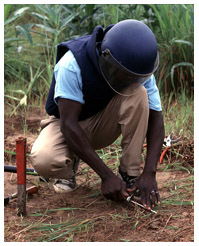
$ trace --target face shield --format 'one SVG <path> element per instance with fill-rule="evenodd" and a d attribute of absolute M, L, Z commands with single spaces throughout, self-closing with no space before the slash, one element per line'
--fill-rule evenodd
<path fill-rule="evenodd" d="M 99 58 L 99 65 L 104 78 L 112 89 L 118 94 L 122 95 L 123 96 L 129 96 L 133 94 L 134 89 L 138 87 L 148 79 L 156 70 L 159 64 L 159 55 L 157 55 L 153 71 L 151 73 L 147 74 L 140 74 L 132 72 L 120 64 L 111 54 L 110 49 L 105 49 L 107 50 L 103 51 Z"/>

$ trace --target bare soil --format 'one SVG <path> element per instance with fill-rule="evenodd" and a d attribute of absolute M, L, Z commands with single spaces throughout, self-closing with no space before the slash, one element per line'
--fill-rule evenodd
<path fill-rule="evenodd" d="M 38 176 L 27 175 L 27 188 L 36 184 L 39 188 L 38 193 L 27 198 L 27 216 L 23 217 L 17 216 L 17 199 L 12 199 L 8 205 L 4 207 L 4 242 L 34 242 L 39 240 L 44 241 L 49 240 L 49 235 L 56 229 L 46 230 L 41 230 L 38 226 L 62 224 L 72 220 L 70 233 L 64 234 L 64 227 L 57 235 L 63 234 L 63 236 L 56 237 L 51 241 L 98 242 L 192 242 L 194 239 L 194 213 L 193 206 L 189 204 L 168 203 L 169 197 L 174 197 L 173 193 L 177 194 L 179 188 L 179 198 L 175 201 L 180 201 L 183 196 L 184 201 L 193 201 L 193 185 L 190 180 L 194 175 L 185 170 L 174 170 L 164 171 L 161 166 L 157 174 L 157 179 L 162 200 L 162 204 L 154 208 L 158 214 L 153 214 L 127 202 L 123 202 L 117 203 L 106 200 L 102 195 L 100 189 L 100 183 L 98 178 L 92 170 L 87 168 L 86 163 L 81 163 L 77 176 L 77 189 L 71 193 L 65 194 L 56 194 L 53 188 L 53 179 L 50 183 L 41 182 Z M 15 141 L 19 136 L 23 136 L 27 138 L 27 152 L 30 153 L 31 147 L 39 133 L 39 126 L 40 120 L 46 117 L 45 113 L 40 110 L 35 110 L 26 116 L 26 121 L 27 131 L 24 136 L 24 123 L 23 116 L 18 115 L 11 118 L 5 117 L 5 141 L 4 150 L 15 152 Z M 16 174 L 4 172 L 4 197 L 9 196 L 17 191 L 17 179 Z M 16 166 L 16 155 L 5 152 L 5 164 Z M 193 167 L 193 142 L 187 144 L 192 146 L 191 151 L 187 156 L 192 156 L 189 160 L 181 159 L 182 165 L 186 167 L 187 163 Z M 32 168 L 28 158 L 27 159 L 27 167 Z M 106 165 L 113 165 L 113 159 Z"/>

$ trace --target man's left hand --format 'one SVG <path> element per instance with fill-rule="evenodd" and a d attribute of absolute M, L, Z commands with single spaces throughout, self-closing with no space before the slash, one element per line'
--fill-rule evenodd
<path fill-rule="evenodd" d="M 147 173 L 142 173 L 142 174 L 139 178 L 135 183 L 131 189 L 127 189 L 128 192 L 132 192 L 136 190 L 137 189 L 139 189 L 141 194 L 141 201 L 144 206 L 149 210 L 151 210 L 151 206 L 154 207 L 156 202 L 159 204 L 160 202 L 160 196 L 158 190 L 155 174 Z"/>

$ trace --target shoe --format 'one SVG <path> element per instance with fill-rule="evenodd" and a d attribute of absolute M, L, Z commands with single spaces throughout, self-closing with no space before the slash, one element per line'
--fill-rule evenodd
<path fill-rule="evenodd" d="M 76 187 L 76 183 L 75 176 L 73 177 L 72 178 L 68 180 L 62 179 L 56 179 L 53 185 L 54 189 L 56 193 L 67 193 L 73 191 Z"/>
<path fill-rule="evenodd" d="M 53 185 L 55 192 L 60 193 L 67 193 L 73 191 L 76 187 L 77 186 L 76 181 L 75 175 L 77 171 L 79 163 L 79 158 L 77 158 L 74 160 L 73 173 L 74 173 L 73 177 L 67 180 L 65 179 L 56 179 Z"/>
<path fill-rule="evenodd" d="M 119 165 L 118 169 L 120 178 L 126 183 L 126 187 L 127 189 L 131 189 L 136 181 L 139 177 L 137 176 L 130 176 L 125 172 L 122 171 Z M 134 191 L 133 193 L 134 199 L 135 197 L 137 201 L 138 200 L 141 199 L 140 195 L 141 197 L 140 190 L 138 189 Z"/>

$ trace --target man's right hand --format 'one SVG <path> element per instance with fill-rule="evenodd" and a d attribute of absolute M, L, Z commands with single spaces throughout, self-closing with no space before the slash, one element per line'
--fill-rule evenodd
<path fill-rule="evenodd" d="M 101 187 L 102 192 L 105 198 L 115 201 L 119 201 L 123 200 L 129 196 L 129 195 L 126 190 L 126 186 L 125 182 L 121 180 L 121 179 L 114 175 L 115 176 L 108 177 L 104 180 L 102 180 Z"/>

